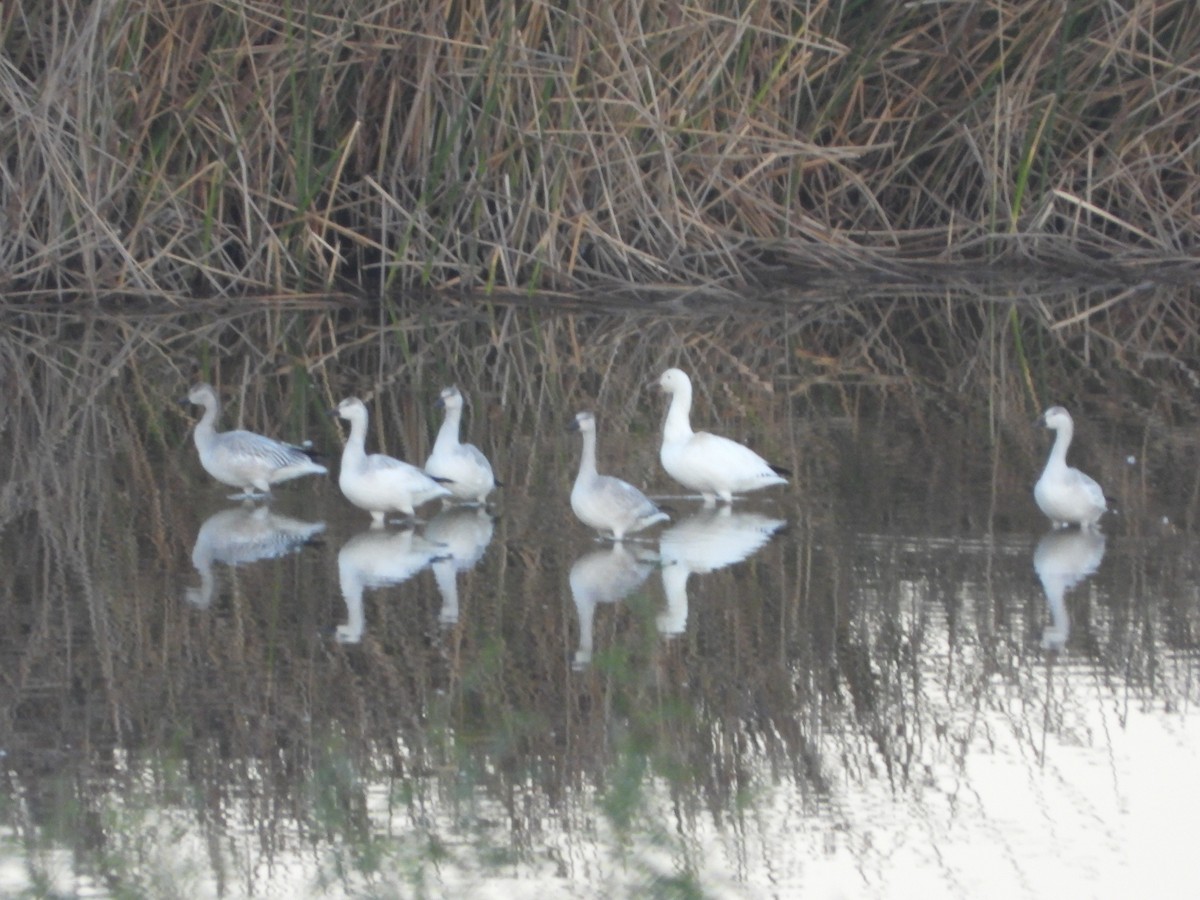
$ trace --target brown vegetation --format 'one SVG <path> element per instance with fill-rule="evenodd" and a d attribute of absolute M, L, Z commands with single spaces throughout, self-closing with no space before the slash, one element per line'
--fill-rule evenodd
<path fill-rule="evenodd" d="M 209 294 L 424 287 L 443 290 L 699 287 L 723 293 L 805 273 L 862 268 L 891 273 L 901 259 L 980 264 L 1012 259 L 1070 266 L 1101 259 L 1136 269 L 1170 260 L 1191 273 L 1200 211 L 1200 12 L 1193 0 L 955 3 L 759 2 L 519 4 L 494 0 L 383 4 L 338 0 L 183 3 L 137 0 L 124 4 L 18 0 L 0 9 L 0 223 L 0 287 L 8 291 Z"/>

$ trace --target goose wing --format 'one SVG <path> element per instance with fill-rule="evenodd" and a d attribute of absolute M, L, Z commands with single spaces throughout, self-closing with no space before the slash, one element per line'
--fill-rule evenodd
<path fill-rule="evenodd" d="M 311 455 L 302 448 L 247 431 L 237 430 L 220 434 L 213 448 L 214 454 L 226 464 L 232 467 L 247 466 L 264 466 L 271 469 L 279 469 L 311 462 Z"/>
<path fill-rule="evenodd" d="M 1071 481 L 1072 489 L 1082 492 L 1094 506 L 1102 509 L 1106 508 L 1106 499 L 1100 485 L 1092 478 L 1078 469 L 1070 468 L 1067 473 Z"/>
<path fill-rule="evenodd" d="M 759 479 L 777 480 L 778 477 L 766 460 L 748 447 L 729 438 L 705 432 L 697 432 L 688 442 L 686 449 L 687 467 L 698 476 L 713 483 L 742 483 Z"/>
<path fill-rule="evenodd" d="M 633 521 L 662 513 L 658 507 L 640 490 L 627 482 L 613 476 L 598 476 L 591 486 L 594 502 L 599 506 L 611 511 L 614 516 L 620 516 Z"/>

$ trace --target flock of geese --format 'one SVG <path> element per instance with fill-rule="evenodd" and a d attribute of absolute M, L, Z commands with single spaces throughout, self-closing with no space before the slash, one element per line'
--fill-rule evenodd
<path fill-rule="evenodd" d="M 446 413 L 431 453 L 422 468 L 387 455 L 367 453 L 368 409 L 358 397 L 345 398 L 331 412 L 349 423 L 349 433 L 342 455 L 338 484 L 347 501 L 371 514 L 374 526 L 384 525 L 390 513 L 415 518 L 417 508 L 433 500 L 481 505 L 498 483 L 487 458 L 476 446 L 459 441 L 463 399 L 457 387 L 444 388 L 437 403 Z M 787 470 L 771 465 L 748 447 L 721 436 L 691 429 L 692 384 L 686 373 L 673 367 L 664 372 L 656 384 L 671 396 L 660 455 L 664 469 L 681 484 L 700 495 L 708 507 L 720 500 L 731 504 L 733 496 L 786 482 Z M 327 468 L 314 460 L 311 450 L 244 430 L 218 432 L 216 426 L 221 404 L 213 386 L 200 384 L 191 389 L 187 400 L 205 410 L 193 433 L 202 468 L 218 481 L 243 491 L 235 497 L 248 498 L 269 495 L 272 486 L 304 475 L 327 474 Z M 620 478 L 598 473 L 596 457 L 596 420 L 591 412 L 580 412 L 570 426 L 582 434 L 581 464 L 570 495 L 572 510 L 583 523 L 617 541 L 670 517 L 639 489 Z"/>
<path fill-rule="evenodd" d="M 691 427 L 692 384 L 685 372 L 672 367 L 654 383 L 670 396 L 659 456 L 666 473 L 704 500 L 703 510 L 662 531 L 657 552 L 624 543 L 624 539 L 671 517 L 632 483 L 598 472 L 596 418 L 591 412 L 578 412 L 569 426 L 583 438 L 579 467 L 569 498 L 577 519 L 610 540 L 609 549 L 585 554 L 572 565 L 569 581 L 581 626 L 575 666 L 587 666 L 592 654 L 592 619 L 597 604 L 618 602 L 659 569 L 667 604 L 656 625 L 665 636 L 681 633 L 687 621 L 687 583 L 691 573 L 708 573 L 746 559 L 786 524 L 783 520 L 731 511 L 732 497 L 786 482 L 787 470 L 771 465 L 744 444 Z M 446 415 L 423 468 L 367 449 L 368 409 L 359 398 L 345 398 L 331 412 L 350 423 L 337 483 L 348 501 L 371 514 L 371 529 L 350 539 L 338 553 L 339 583 L 348 608 L 348 621 L 336 629 L 339 642 L 357 642 L 363 635 L 363 590 L 403 581 L 431 565 L 444 603 L 439 618 L 446 625 L 458 620 L 456 573 L 475 565 L 492 537 L 492 520 L 485 510 L 488 496 L 499 484 L 484 453 L 460 439 L 463 398 L 457 387 L 447 387 L 437 400 Z M 1038 419 L 1056 435 L 1047 463 L 1033 490 L 1035 501 L 1054 526 L 1034 551 L 1034 565 L 1045 590 L 1052 619 L 1043 636 L 1044 647 L 1062 649 L 1070 629 L 1063 595 L 1100 566 L 1105 542 L 1097 526 L 1107 506 L 1097 481 L 1066 463 L 1074 425 L 1067 410 L 1055 405 Z M 203 469 L 217 480 L 242 491 L 234 499 L 269 497 L 271 486 L 301 476 L 328 473 L 307 449 L 245 430 L 216 431 L 220 402 L 212 385 L 200 384 L 186 398 L 204 410 L 193 435 Z M 193 606 L 208 606 L 215 588 L 211 566 L 218 561 L 234 565 L 291 551 L 324 529 L 324 523 L 306 523 L 272 513 L 269 506 L 247 504 L 215 514 L 199 529 L 192 560 L 201 575 L 201 585 L 186 592 Z M 440 498 L 444 507 L 419 536 L 410 526 L 398 532 L 385 529 L 389 515 L 400 513 L 414 523 L 418 507 Z"/>
<path fill-rule="evenodd" d="M 349 423 L 350 433 L 343 450 L 338 484 L 347 501 L 371 514 L 374 526 L 384 526 L 387 515 L 398 513 L 413 519 L 419 506 L 434 500 L 482 505 L 498 483 L 487 458 L 476 446 L 459 441 L 463 399 L 457 386 L 442 390 L 438 403 L 445 411 L 445 418 L 423 468 L 386 455 L 366 452 L 368 409 L 358 397 L 343 399 L 332 412 Z M 692 381 L 684 371 L 670 367 L 655 384 L 671 398 L 665 420 L 660 451 L 661 466 L 677 482 L 702 497 L 707 508 L 719 501 L 730 504 L 734 496 L 785 483 L 790 471 L 771 464 L 744 444 L 691 427 Z M 213 386 L 199 383 L 186 398 L 205 410 L 193 433 L 201 464 L 212 477 L 243 492 L 239 497 L 269 495 L 271 486 L 301 476 L 327 473 L 327 468 L 314 460 L 311 450 L 244 430 L 216 431 L 221 402 Z M 595 416 L 590 412 L 578 412 L 570 426 L 582 435 L 580 466 L 569 497 L 572 510 L 581 522 L 617 542 L 670 517 L 637 487 L 615 476 L 600 474 L 597 465 Z M 1075 523 L 1083 530 L 1095 530 L 1107 507 L 1103 491 L 1094 479 L 1066 463 L 1067 453 L 1073 437 L 1073 420 L 1066 409 L 1054 405 L 1041 416 L 1040 423 L 1057 433 L 1047 463 L 1033 490 L 1036 503 L 1057 529 Z"/>

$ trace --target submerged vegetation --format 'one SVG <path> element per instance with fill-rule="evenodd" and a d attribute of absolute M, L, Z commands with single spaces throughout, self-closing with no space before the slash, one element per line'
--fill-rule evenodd
<path fill-rule="evenodd" d="M 1200 211 L 1200 10 L 1193 0 L 1003 0 L 991 3 L 772 2 L 516 3 L 506 0 L 382 4 L 352 0 L 217 2 L 16 0 L 0 11 L 0 117 L 0 288 L 9 291 L 210 294 L 427 288 L 439 291 L 702 288 L 719 293 L 846 267 L 889 273 L 912 261 L 978 264 L 1017 260 L 1069 267 L 1103 260 L 1111 273 L 1191 271 Z"/>

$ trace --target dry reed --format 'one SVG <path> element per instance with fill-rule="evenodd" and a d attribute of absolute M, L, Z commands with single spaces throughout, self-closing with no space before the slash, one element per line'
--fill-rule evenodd
<path fill-rule="evenodd" d="M 185 4 L 146 0 L 78 5 L 59 0 L 17 0 L 0 12 L 0 114 L 10 125 L 0 137 L 0 288 L 62 296 L 91 292 L 186 296 L 345 289 L 383 294 L 392 289 L 487 290 L 703 289 L 728 295 L 768 281 L 855 268 L 901 273 L 901 260 L 1138 268 L 1153 275 L 1169 260 L 1191 275 L 1200 204 L 1200 15 L 1193 0 L 881 4 L 819 0 L 789 3 L 523 4 L 490 0 L 427 4 L 326 0 Z"/>

